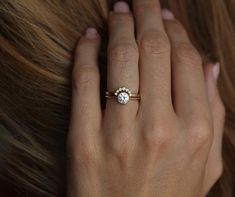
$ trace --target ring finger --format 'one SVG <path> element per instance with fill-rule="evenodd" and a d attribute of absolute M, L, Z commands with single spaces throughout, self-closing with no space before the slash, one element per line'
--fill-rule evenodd
<path fill-rule="evenodd" d="M 135 40 L 134 27 L 134 20 L 132 14 L 129 9 L 128 5 L 124 2 L 117 2 L 114 6 L 114 11 L 110 12 L 109 19 L 109 33 L 108 56 L 107 81 L 107 88 L 109 92 L 115 92 L 118 88 L 123 87 L 129 88 L 132 93 L 137 93 L 139 89 L 138 53 L 138 49 L 137 44 Z M 106 104 L 106 108 L 105 117 L 114 123 L 117 123 L 113 121 L 113 115 L 117 121 L 118 125 L 122 121 L 129 122 L 131 118 L 135 118 L 138 108 L 139 103 L 138 100 L 131 100 L 128 104 L 123 106 L 116 101 L 116 99 L 108 99 Z"/>

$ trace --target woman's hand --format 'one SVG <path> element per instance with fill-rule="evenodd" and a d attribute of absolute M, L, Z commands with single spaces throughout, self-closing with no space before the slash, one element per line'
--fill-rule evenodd
<path fill-rule="evenodd" d="M 116 197 L 193 197 L 204 196 L 219 177 L 222 171 L 221 144 L 225 111 L 216 86 L 216 78 L 218 74 L 218 66 L 208 65 L 203 69 L 201 57 L 190 41 L 184 29 L 169 11 L 163 11 L 163 21 L 159 2 L 151 0 L 133 0 L 133 15 L 124 2 L 116 3 L 114 10 L 109 16 L 109 26 L 108 65 L 107 87 L 109 91 L 114 91 L 118 88 L 124 86 L 128 88 L 133 92 L 140 92 L 141 100 L 131 100 L 125 105 L 121 105 L 114 99 L 108 99 L 104 113 L 102 113 L 100 102 L 100 78 L 98 66 L 98 53 L 101 40 L 99 35 L 94 36 L 92 30 L 88 31 L 89 35 L 81 38 L 77 46 L 73 76 L 73 90 L 71 120 L 68 138 L 68 152 L 70 156 L 70 161 L 68 167 L 68 197 Z M 136 39 L 134 29 L 136 24 Z"/>

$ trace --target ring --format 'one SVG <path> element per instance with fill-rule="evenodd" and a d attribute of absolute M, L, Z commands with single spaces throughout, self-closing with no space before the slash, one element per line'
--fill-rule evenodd
<path fill-rule="evenodd" d="M 133 93 L 127 88 L 125 87 L 121 87 L 119 88 L 114 92 L 112 92 L 106 91 L 105 96 L 107 98 L 111 98 L 116 97 L 117 102 L 121 104 L 127 104 L 130 99 L 135 99 L 139 100 L 140 99 L 140 95 L 137 93 Z"/>

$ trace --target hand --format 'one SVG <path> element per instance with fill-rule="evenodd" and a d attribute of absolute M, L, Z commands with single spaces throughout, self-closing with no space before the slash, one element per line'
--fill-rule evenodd
<path fill-rule="evenodd" d="M 225 112 L 216 85 L 216 75 L 218 75 L 218 66 L 207 65 L 204 71 L 200 55 L 191 43 L 182 25 L 167 11 L 163 11 L 164 21 L 162 17 L 159 2 L 150 0 L 133 0 L 133 14 L 128 10 L 124 3 L 117 3 L 114 11 L 109 14 L 109 25 L 108 66 L 107 87 L 110 92 L 124 85 L 134 92 L 140 92 L 141 100 L 132 100 L 126 105 L 119 105 L 115 99 L 107 99 L 106 108 L 103 115 L 100 104 L 100 78 L 97 59 L 101 40 L 100 36 L 83 36 L 77 45 L 73 75 L 73 89 L 71 119 L 68 138 L 68 152 L 71 156 L 68 167 L 68 197 L 110 197 L 155 197 L 193 197 L 204 196 L 219 177 L 222 171 L 221 144 L 224 116 Z M 134 33 L 135 21 L 137 33 L 136 38 Z"/>

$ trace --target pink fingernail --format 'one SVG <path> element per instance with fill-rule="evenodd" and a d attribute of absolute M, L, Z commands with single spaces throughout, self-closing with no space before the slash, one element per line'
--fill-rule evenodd
<path fill-rule="evenodd" d="M 96 28 L 93 28 L 91 27 L 87 29 L 86 32 L 86 37 L 92 39 L 97 37 L 97 32 Z"/>
<path fill-rule="evenodd" d="M 113 7 L 114 12 L 121 13 L 125 13 L 129 12 L 129 5 L 125 2 L 123 1 L 119 1 L 115 3 Z"/>
<path fill-rule="evenodd" d="M 215 65 L 214 63 L 213 70 L 213 75 L 215 80 L 217 81 L 219 76 L 220 70 L 220 64 L 218 61 Z"/>
<path fill-rule="evenodd" d="M 170 10 L 166 9 L 162 9 L 162 15 L 163 19 L 168 20 L 173 20 L 175 18 L 174 15 Z"/>

